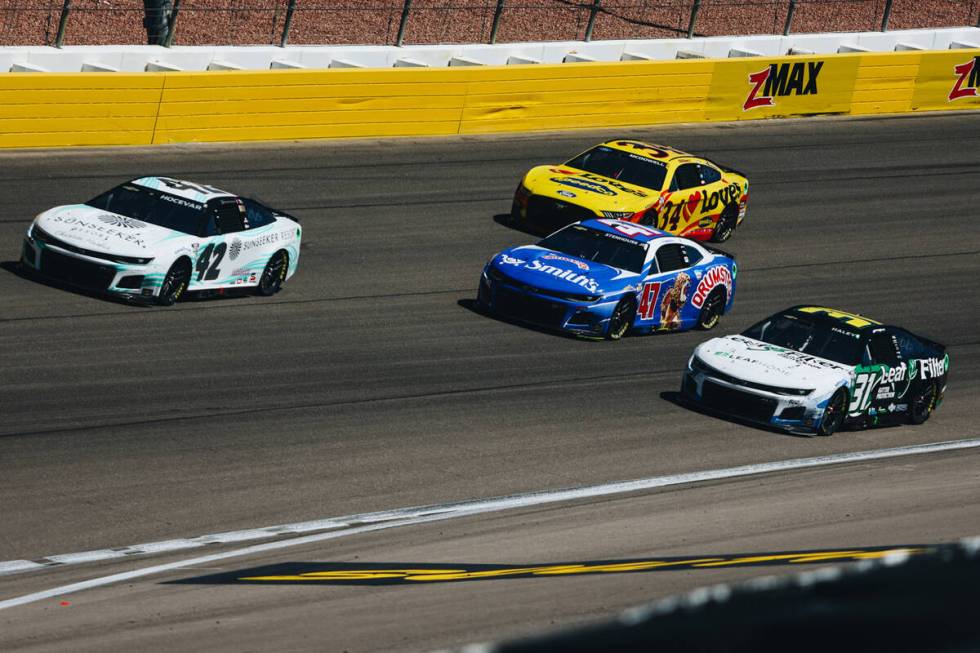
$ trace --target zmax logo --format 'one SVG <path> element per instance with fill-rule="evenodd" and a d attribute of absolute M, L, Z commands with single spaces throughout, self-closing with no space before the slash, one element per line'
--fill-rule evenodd
<path fill-rule="evenodd" d="M 825 62 L 821 61 L 771 64 L 766 68 L 748 76 L 749 83 L 753 85 L 743 106 L 745 111 L 755 108 L 775 105 L 775 97 L 794 95 L 814 95 L 818 93 L 817 79 Z"/>
<path fill-rule="evenodd" d="M 954 101 L 961 98 L 978 96 L 978 86 L 980 86 L 980 55 L 965 63 L 954 66 L 954 72 L 959 76 L 948 96 L 948 101 Z"/>

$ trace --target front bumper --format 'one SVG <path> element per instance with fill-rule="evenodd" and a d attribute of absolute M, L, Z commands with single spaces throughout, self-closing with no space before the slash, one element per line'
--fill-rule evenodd
<path fill-rule="evenodd" d="M 510 282 L 490 279 L 485 272 L 481 276 L 478 294 L 478 303 L 486 310 L 502 317 L 548 329 L 566 332 L 585 337 L 602 337 L 607 327 L 615 302 L 599 300 L 593 303 L 569 301 Z"/>
<path fill-rule="evenodd" d="M 518 189 L 512 208 L 512 216 L 516 221 L 544 232 L 551 233 L 563 227 L 578 221 L 604 217 L 592 210 L 567 200 L 536 194 Z"/>
<path fill-rule="evenodd" d="M 21 255 L 21 263 L 34 273 L 61 283 L 89 291 L 111 294 L 133 299 L 150 299 L 158 294 L 164 275 L 151 265 L 132 265 L 116 263 L 83 255 L 46 244 L 27 236 L 24 240 Z"/>
<path fill-rule="evenodd" d="M 812 433 L 818 428 L 826 402 L 814 406 L 809 396 L 788 396 L 739 385 L 692 368 L 689 364 L 682 377 L 681 392 L 683 398 L 712 412 L 749 422 L 792 432 Z"/>

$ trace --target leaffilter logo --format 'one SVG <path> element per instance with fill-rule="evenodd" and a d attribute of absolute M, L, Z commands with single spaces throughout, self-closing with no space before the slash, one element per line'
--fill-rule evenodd
<path fill-rule="evenodd" d="M 231 260 L 236 260 L 242 250 L 242 241 L 236 238 L 231 241 L 229 251 L 229 255 Z"/>
<path fill-rule="evenodd" d="M 961 98 L 978 96 L 978 85 L 980 85 L 980 55 L 965 63 L 954 66 L 954 72 L 959 76 L 948 96 L 948 101 L 954 101 Z"/>
<path fill-rule="evenodd" d="M 126 217 L 109 214 L 98 215 L 98 219 L 102 222 L 118 228 L 137 229 L 143 228 L 147 225 L 140 221 Z"/>
<path fill-rule="evenodd" d="M 800 62 L 776 64 L 770 64 L 767 68 L 749 75 L 748 80 L 752 87 L 743 105 L 745 111 L 755 108 L 776 105 L 775 98 L 792 95 L 814 95 L 818 93 L 817 81 L 824 62 L 817 61 L 813 62 Z"/>

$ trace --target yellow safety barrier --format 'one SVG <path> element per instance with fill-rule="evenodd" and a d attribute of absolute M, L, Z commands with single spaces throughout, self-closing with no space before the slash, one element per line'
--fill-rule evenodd
<path fill-rule="evenodd" d="M 81 145 L 146 145 L 151 143 L 165 77 L 160 73 L 118 74 L 109 73 L 11 73 L 0 75 L 0 147 L 27 147 Z"/>
<path fill-rule="evenodd" d="M 693 60 L 421 69 L 234 71 L 122 74 L 114 73 L 13 73 L 0 75 L 0 147 L 95 145 L 143 145 L 155 143 L 468 134 L 772 118 L 790 116 L 980 109 L 980 49 Z"/>

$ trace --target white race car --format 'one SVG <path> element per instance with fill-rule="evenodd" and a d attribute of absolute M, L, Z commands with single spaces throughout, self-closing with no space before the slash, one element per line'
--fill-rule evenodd
<path fill-rule="evenodd" d="M 787 431 L 830 435 L 845 425 L 866 427 L 889 423 L 923 423 L 943 400 L 950 361 L 944 346 L 905 330 L 853 314 L 817 306 L 796 306 L 772 315 L 741 334 L 712 339 L 696 347 L 682 379 L 682 397 L 710 410 Z"/>
<path fill-rule="evenodd" d="M 251 288 L 262 295 L 272 295 L 295 273 L 299 260 L 302 231 L 297 219 L 253 200 L 204 185 L 163 177 L 145 177 L 126 182 L 82 204 L 55 207 L 37 215 L 27 232 L 20 260 L 27 270 L 71 285 L 130 299 L 170 306 L 188 292 L 223 292 L 228 289 Z"/>

